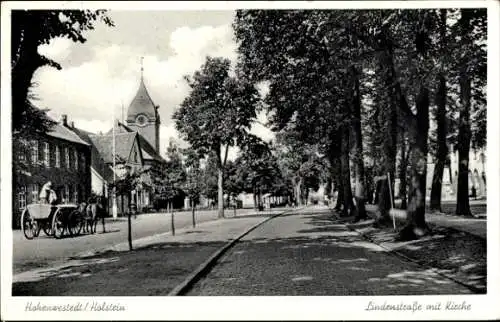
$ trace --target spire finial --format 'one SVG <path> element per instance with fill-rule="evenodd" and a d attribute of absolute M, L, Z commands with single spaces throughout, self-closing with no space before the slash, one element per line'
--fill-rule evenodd
<path fill-rule="evenodd" d="M 145 57 L 141 56 L 141 81 L 143 78 L 143 72 L 144 68 L 143 67 L 143 62 L 144 58 Z"/>

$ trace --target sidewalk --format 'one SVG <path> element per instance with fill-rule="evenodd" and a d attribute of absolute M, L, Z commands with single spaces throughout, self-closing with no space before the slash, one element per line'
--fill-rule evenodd
<path fill-rule="evenodd" d="M 478 293 L 486 293 L 486 278 L 487 274 L 486 267 L 486 220 L 439 214 L 426 214 L 426 220 L 432 229 L 431 234 L 418 240 L 410 241 L 396 241 L 399 229 L 403 227 L 405 215 L 405 211 L 396 211 L 396 231 L 393 227 L 379 228 L 373 228 L 374 219 L 352 224 L 348 223 L 351 218 L 339 218 L 351 229 L 361 234 L 366 238 L 398 256 L 417 263 L 423 266 L 432 268 L 437 272 L 466 286 Z M 370 217 L 375 218 L 376 206 L 367 205 L 367 212 Z"/>
<path fill-rule="evenodd" d="M 229 242 L 235 239 L 252 227 L 278 212 L 273 212 L 265 212 L 201 223 L 195 228 L 186 228 L 177 230 L 175 236 L 169 233 L 152 236 L 133 241 L 134 251 L 128 251 L 128 243 L 122 243 L 98 252 L 89 252 L 70 259 L 64 264 L 59 266 L 28 271 L 13 276 L 12 296 L 149 296 L 166 295 L 184 280 L 214 253 Z"/>
<path fill-rule="evenodd" d="M 486 219 L 478 218 L 477 214 L 475 218 L 469 218 L 443 213 L 426 213 L 426 222 L 432 225 L 451 228 L 461 231 L 486 239 L 487 233 Z M 396 220 L 400 222 L 406 218 L 406 211 L 395 209 Z M 377 210 L 377 206 L 373 205 L 366 205 L 366 209 L 369 215 L 374 215 Z M 487 217 L 485 213 L 483 217 Z"/>

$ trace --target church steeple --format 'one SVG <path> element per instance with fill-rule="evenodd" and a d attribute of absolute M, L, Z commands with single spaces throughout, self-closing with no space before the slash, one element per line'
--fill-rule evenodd
<path fill-rule="evenodd" d="M 159 147 L 159 128 L 160 120 L 158 110 L 158 106 L 155 105 L 148 92 L 144 80 L 144 76 L 143 57 L 141 57 L 140 64 L 140 78 L 139 87 L 134 98 L 128 108 L 126 122 L 127 125 L 137 131 L 158 151 Z"/>
<path fill-rule="evenodd" d="M 141 57 L 141 81 L 143 81 L 143 63 L 144 57 Z"/>

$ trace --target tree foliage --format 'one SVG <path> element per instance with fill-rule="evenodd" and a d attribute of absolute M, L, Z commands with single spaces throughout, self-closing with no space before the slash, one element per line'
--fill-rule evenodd
<path fill-rule="evenodd" d="M 218 172 L 218 193 L 219 215 L 223 217 L 223 173 L 226 165 L 229 148 L 240 145 L 245 139 L 250 129 L 251 123 L 256 117 L 256 113 L 260 97 L 253 83 L 244 78 L 230 75 L 230 63 L 229 59 L 207 57 L 203 66 L 190 77 L 185 78 L 192 90 L 173 115 L 177 129 L 192 148 L 206 155 L 211 153 L 216 157 Z"/>
<path fill-rule="evenodd" d="M 473 114 L 474 125 L 473 146 L 485 145 L 484 73 L 486 69 L 485 42 L 486 31 L 485 10 L 448 9 L 450 19 L 443 22 L 443 11 L 431 9 L 407 10 L 239 10 L 233 23 L 241 59 L 239 68 L 256 81 L 269 81 L 269 93 L 265 99 L 266 106 L 273 112 L 271 121 L 275 129 L 293 133 L 299 144 L 317 144 L 331 166 L 331 182 L 337 182 L 346 208 L 352 208 L 349 163 L 354 160 L 356 181 L 356 196 L 363 203 L 364 161 L 368 160 L 371 172 L 379 178 L 378 205 L 381 222 L 389 223 L 388 210 L 392 207 L 389 194 L 393 187 L 398 162 L 401 175 L 406 176 L 406 164 L 410 165 L 412 179 L 409 192 L 410 200 L 408 231 L 425 229 L 426 162 L 429 149 L 429 112 L 434 104 L 440 105 L 439 120 L 441 124 L 453 113 L 446 103 L 449 95 L 444 88 L 450 86 L 449 92 L 461 95 L 460 111 L 465 103 L 475 107 Z M 457 126 L 440 127 L 438 140 L 442 154 L 450 133 L 470 121 L 465 115 Z M 469 99 L 463 96 L 463 75 L 470 75 L 471 90 Z M 467 138 L 459 132 L 457 138 L 459 144 L 469 146 Z"/>
<path fill-rule="evenodd" d="M 100 21 L 109 26 L 113 26 L 113 22 L 106 14 L 106 10 L 13 10 L 11 16 L 11 59 L 12 81 L 12 119 L 14 133 L 21 132 L 31 133 L 36 132 L 45 133 L 50 127 L 51 123 L 43 112 L 36 110 L 30 97 L 30 89 L 34 72 L 42 66 L 50 66 L 60 70 L 63 66 L 38 52 L 38 47 L 43 44 L 47 44 L 53 39 L 59 37 L 67 38 L 73 41 L 82 43 L 86 41 L 85 31 L 93 30 L 96 21 Z"/>

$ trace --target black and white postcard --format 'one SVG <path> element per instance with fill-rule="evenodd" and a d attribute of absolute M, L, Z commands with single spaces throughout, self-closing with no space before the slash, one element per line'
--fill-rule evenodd
<path fill-rule="evenodd" d="M 495 1 L 406 1 L 112 2 L 44 2 L 2 1 L 1 215 L 2 293 L 1 316 L 7 320 L 117 320 L 244 319 L 315 320 L 500 319 L 499 298 L 499 93 L 498 40 L 500 5 Z"/>

